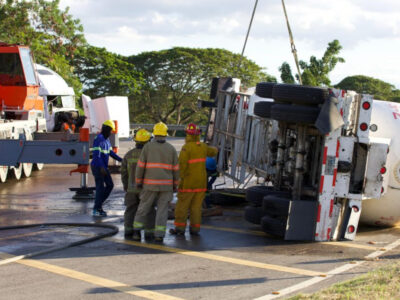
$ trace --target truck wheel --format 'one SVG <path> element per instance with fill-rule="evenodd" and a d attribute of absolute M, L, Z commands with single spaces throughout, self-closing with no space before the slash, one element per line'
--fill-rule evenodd
<path fill-rule="evenodd" d="M 267 82 L 261 82 L 256 85 L 255 94 L 260 97 L 265 98 L 272 98 L 272 94 L 273 88 L 276 84 L 277 83 Z"/>
<path fill-rule="evenodd" d="M 253 186 L 246 189 L 246 200 L 249 202 L 251 206 L 257 207 L 261 207 L 263 202 L 263 198 L 268 195 L 272 195 L 286 197 L 290 197 L 290 192 L 288 191 L 277 191 L 272 188 L 274 187 L 268 186 Z"/>
<path fill-rule="evenodd" d="M 246 201 L 245 189 L 215 189 L 210 192 L 210 199 L 211 203 L 218 205 L 233 205 L 240 204 Z"/>
<path fill-rule="evenodd" d="M 246 199 L 250 204 L 251 206 L 256 207 L 260 207 L 262 204 L 262 200 L 265 196 L 269 194 L 269 192 L 273 190 L 273 187 L 269 186 L 253 186 L 246 189 Z"/>
<path fill-rule="evenodd" d="M 34 166 L 34 170 L 40 171 L 44 168 L 44 164 L 42 163 L 35 163 Z"/>
<path fill-rule="evenodd" d="M 271 109 L 271 119 L 293 123 L 298 123 L 311 124 L 315 123 L 320 111 L 320 108 L 316 107 L 303 106 L 295 105 L 279 104 L 275 104 Z"/>
<path fill-rule="evenodd" d="M 295 104 L 311 104 L 315 105 L 322 104 L 328 97 L 329 91 L 324 88 L 304 86 L 297 85 L 291 84 L 276 84 L 273 88 L 272 94 L 272 98 L 279 102 L 283 102 Z"/>
<path fill-rule="evenodd" d="M 8 166 L 0 166 L 0 182 L 4 183 L 5 181 L 6 183 L 8 172 Z"/>
<path fill-rule="evenodd" d="M 246 206 L 245 208 L 245 212 L 244 216 L 245 220 L 251 223 L 259 225 L 261 223 L 261 219 L 263 216 L 264 215 L 261 208 L 259 207 L 250 206 Z"/>
<path fill-rule="evenodd" d="M 260 117 L 265 118 L 270 118 L 271 116 L 271 107 L 276 103 L 272 102 L 269 102 L 264 101 L 260 102 L 256 102 L 254 106 L 254 114 Z"/>
<path fill-rule="evenodd" d="M 32 163 L 22 163 L 23 175 L 26 177 L 30 177 L 32 173 L 33 165 Z"/>
<path fill-rule="evenodd" d="M 281 197 L 276 195 L 269 195 L 264 197 L 262 205 L 262 209 L 264 213 L 265 214 L 272 217 L 283 217 L 287 218 L 289 209 L 290 201 L 290 199 L 286 197 L 282 196 Z"/>
<path fill-rule="evenodd" d="M 282 220 L 270 217 L 271 216 L 265 216 L 261 218 L 261 227 L 264 232 L 278 237 L 285 237 L 287 219 Z"/>
<path fill-rule="evenodd" d="M 22 164 L 20 163 L 18 167 L 13 167 L 12 169 L 12 173 L 11 173 L 14 177 L 16 180 L 20 180 L 20 179 L 22 175 L 23 170 L 22 169 Z"/>

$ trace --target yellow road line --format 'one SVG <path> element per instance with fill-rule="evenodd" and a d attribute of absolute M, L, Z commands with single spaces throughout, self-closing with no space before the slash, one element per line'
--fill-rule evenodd
<path fill-rule="evenodd" d="M 207 225 L 201 225 L 201 228 L 208 229 L 231 232 L 243 234 L 249 234 L 254 235 L 267 237 L 267 234 L 261 231 L 249 230 L 244 230 L 236 228 L 222 227 Z"/>
<path fill-rule="evenodd" d="M 351 243 L 345 242 L 339 242 L 332 241 L 328 242 L 319 242 L 318 244 L 328 245 L 333 246 L 337 246 L 344 247 L 361 249 L 368 250 L 372 250 L 376 251 L 381 249 L 383 247 L 377 247 L 365 245 Z"/>
<path fill-rule="evenodd" d="M 183 299 L 152 291 L 145 290 L 130 286 L 126 284 L 115 281 L 92 275 L 70 269 L 50 264 L 35 260 L 28 259 L 24 259 L 16 262 L 16 263 L 31 267 L 53 273 L 59 275 L 71 278 L 89 283 L 94 285 L 116 290 L 120 292 L 148 299 L 159 300 L 167 299 L 168 300 L 181 300 Z M 0 256 L 4 257 L 12 257 L 12 255 L 1 253 L 0 252 Z M 136 290 L 132 290 L 133 287 Z"/>
<path fill-rule="evenodd" d="M 146 244 L 144 243 L 126 240 L 121 240 L 114 238 L 106 238 L 109 240 L 116 242 L 135 246 L 139 247 L 152 249 L 167 252 L 174 253 L 196 257 L 217 261 L 246 266 L 283 272 L 315 277 L 316 276 L 321 276 L 323 277 L 327 275 L 320 272 L 283 266 L 263 263 L 235 258 L 231 258 L 223 256 L 202 252 L 193 251 L 182 249 L 177 248 L 173 248 L 155 244 Z"/>
<path fill-rule="evenodd" d="M 34 232 L 30 232 L 28 233 L 11 236 L 8 236 L 0 238 L 0 242 L 2 240 L 13 239 L 23 237 L 25 237 L 37 235 L 44 233 L 50 233 L 66 231 L 63 229 L 48 229 L 46 230 L 42 230 Z"/>
<path fill-rule="evenodd" d="M 268 237 L 269 235 L 261 231 L 245 230 L 235 228 L 223 227 L 207 225 L 202 225 L 201 228 L 216 230 L 225 231 L 243 234 L 247 234 L 261 236 Z M 318 244 L 328 245 L 333 246 L 337 246 L 350 248 L 354 248 L 368 250 L 373 250 L 375 251 L 380 249 L 383 247 L 377 247 L 371 246 L 352 243 L 346 242 L 340 242 L 331 241 L 327 242 L 318 242 Z"/>

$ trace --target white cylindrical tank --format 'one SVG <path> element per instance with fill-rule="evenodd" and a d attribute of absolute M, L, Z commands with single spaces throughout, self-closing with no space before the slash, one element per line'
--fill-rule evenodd
<path fill-rule="evenodd" d="M 387 101 L 374 100 L 372 107 L 370 134 L 371 137 L 387 138 L 391 139 L 386 166 L 387 185 L 381 199 L 371 199 L 363 201 L 362 207 L 361 222 L 373 225 L 384 226 L 392 226 L 400 224 L 400 103 L 389 102 Z"/>

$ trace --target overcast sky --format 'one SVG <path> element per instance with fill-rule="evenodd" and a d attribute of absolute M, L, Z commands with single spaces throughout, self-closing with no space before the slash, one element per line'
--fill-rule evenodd
<path fill-rule="evenodd" d="M 236 53 L 241 52 L 255 0 L 65 0 L 61 0 L 61 7 L 70 6 L 70 12 L 75 18 L 79 18 L 85 29 L 85 36 L 90 44 L 106 48 L 110 51 L 125 55 L 137 54 L 144 51 L 167 49 L 176 46 L 211 48 L 224 48 Z M 349 75 L 368 75 L 389 82 L 400 88 L 400 0 L 286 0 L 285 2 L 295 41 L 299 59 L 308 60 L 312 54 L 320 58 L 327 47 L 328 42 L 338 38 L 343 48 L 340 54 L 347 62 L 337 66 L 330 76 L 333 85 Z M 267 72 L 279 78 L 278 68 L 283 61 L 288 61 L 295 70 L 284 16 L 280 0 L 259 0 L 255 17 L 246 50 L 245 56 L 265 68 Z"/>

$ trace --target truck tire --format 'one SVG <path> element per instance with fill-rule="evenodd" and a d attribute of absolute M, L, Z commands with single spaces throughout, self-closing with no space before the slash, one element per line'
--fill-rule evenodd
<path fill-rule="evenodd" d="M 34 170 L 40 171 L 44 168 L 44 164 L 42 163 L 35 163 L 34 166 Z"/>
<path fill-rule="evenodd" d="M 287 219 L 279 219 L 273 218 L 269 216 L 265 216 L 261 218 L 261 227 L 264 232 L 278 237 L 283 237 L 285 236 Z"/>
<path fill-rule="evenodd" d="M 316 107 L 302 106 L 297 105 L 279 104 L 275 104 L 271 109 L 271 119 L 279 121 L 283 121 L 291 123 L 295 123 L 314 124 L 320 112 L 320 108 Z"/>
<path fill-rule="evenodd" d="M 262 205 L 262 199 L 267 195 L 273 190 L 273 187 L 269 186 L 253 186 L 246 189 L 246 199 L 250 204 L 251 206 L 256 207 L 261 207 Z"/>
<path fill-rule="evenodd" d="M 276 103 L 272 102 L 269 102 L 264 101 L 260 102 L 256 102 L 254 106 L 254 114 L 260 117 L 265 118 L 270 118 L 271 116 L 271 107 Z"/>
<path fill-rule="evenodd" d="M 246 189 L 246 200 L 248 201 L 250 205 L 256 207 L 260 207 L 262 206 L 263 198 L 268 195 L 272 195 L 286 197 L 290 197 L 290 192 L 286 191 L 278 191 L 274 190 L 274 188 L 270 186 L 253 186 Z"/>
<path fill-rule="evenodd" d="M 30 177 L 32 173 L 33 167 L 33 163 L 22 163 L 22 165 L 23 173 L 24 177 Z"/>
<path fill-rule="evenodd" d="M 235 205 L 243 203 L 246 201 L 246 193 L 244 189 L 216 189 L 211 191 L 209 196 L 212 204 L 221 205 Z"/>
<path fill-rule="evenodd" d="M 265 215 L 267 215 L 273 217 L 280 218 L 282 217 L 287 218 L 288 216 L 290 201 L 291 200 L 287 197 L 274 195 L 268 195 L 264 197 L 262 205 L 262 209 Z"/>
<path fill-rule="evenodd" d="M 18 167 L 14 167 L 13 166 L 12 171 L 11 173 L 16 180 L 20 180 L 22 175 L 23 170 L 22 169 L 22 164 L 20 163 Z"/>
<path fill-rule="evenodd" d="M 250 206 L 246 206 L 245 208 L 245 212 L 244 216 L 245 220 L 251 223 L 259 225 L 261 223 L 261 219 L 263 216 L 264 215 L 261 208 L 259 207 Z"/>
<path fill-rule="evenodd" d="M 265 98 L 272 98 L 272 94 L 273 88 L 276 84 L 277 83 L 269 82 L 261 82 L 256 85 L 255 94 L 260 97 Z"/>
<path fill-rule="evenodd" d="M 8 173 L 8 166 L 0 166 L 0 182 L 2 183 L 6 182 Z"/>
<path fill-rule="evenodd" d="M 273 87 L 272 98 L 278 102 L 282 102 L 294 104 L 310 104 L 315 105 L 322 104 L 328 97 L 329 92 L 328 89 L 316 87 L 303 86 L 291 84 L 278 84 Z"/>

